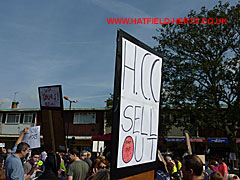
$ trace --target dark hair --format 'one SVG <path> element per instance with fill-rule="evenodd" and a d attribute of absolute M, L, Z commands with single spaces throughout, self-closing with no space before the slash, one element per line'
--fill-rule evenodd
<path fill-rule="evenodd" d="M 102 163 L 106 165 L 106 168 L 107 170 L 110 166 L 110 164 L 107 160 L 103 159 L 102 160 L 99 156 L 99 158 L 97 158 L 93 161 L 92 166 L 93 167 L 89 168 L 88 175 L 86 176 L 91 176 L 93 173 L 93 169 L 101 169 L 100 164 Z"/>
<path fill-rule="evenodd" d="M 17 148 L 16 153 L 21 153 L 21 151 L 24 151 L 28 149 L 29 148 L 30 148 L 29 144 L 25 143 L 26 142 L 22 142 L 18 144 Z"/>
<path fill-rule="evenodd" d="M 49 171 L 51 171 L 55 173 L 57 176 L 57 171 L 59 170 L 60 166 L 60 161 L 61 163 L 60 156 L 58 154 L 50 153 L 49 152 L 45 161 L 45 169 Z"/>
<path fill-rule="evenodd" d="M 200 158 L 196 155 L 188 155 L 184 157 L 183 161 L 183 165 L 185 168 L 185 169 L 189 171 L 191 168 L 193 171 L 194 175 L 198 176 L 202 176 L 201 175 L 203 171 L 203 164 Z"/>
<path fill-rule="evenodd" d="M 221 173 L 217 171 L 212 173 L 211 172 L 210 179 L 211 180 L 223 180 L 223 177 Z"/>
<path fill-rule="evenodd" d="M 100 170 L 93 176 L 92 180 L 110 180 L 110 171 L 106 169 L 102 170 Z"/>
<path fill-rule="evenodd" d="M 76 147 L 72 147 L 74 148 L 70 148 L 68 152 L 69 153 L 73 155 L 76 154 L 76 156 L 80 157 L 79 154 L 80 156 L 79 151 Z"/>
<path fill-rule="evenodd" d="M 31 153 L 31 157 L 32 157 L 36 155 L 40 155 L 40 152 L 38 150 L 34 149 L 33 149 Z"/>

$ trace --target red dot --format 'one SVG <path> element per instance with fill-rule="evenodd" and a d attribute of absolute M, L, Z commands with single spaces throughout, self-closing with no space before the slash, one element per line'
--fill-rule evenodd
<path fill-rule="evenodd" d="M 131 136 L 127 136 L 125 139 L 123 146 L 122 153 L 122 157 L 124 162 L 127 163 L 131 161 L 129 160 L 131 160 L 133 156 L 134 148 L 133 140 Z"/>

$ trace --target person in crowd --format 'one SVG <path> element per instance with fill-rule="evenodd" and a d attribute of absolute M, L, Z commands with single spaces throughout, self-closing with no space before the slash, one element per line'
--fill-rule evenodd
<path fill-rule="evenodd" d="M 66 173 L 66 171 L 65 162 L 63 158 L 64 157 L 64 153 L 62 152 L 59 153 L 59 154 L 61 162 L 60 165 L 61 173 L 64 177 Z"/>
<path fill-rule="evenodd" d="M 89 166 L 90 169 L 92 166 L 91 153 L 92 152 L 87 151 L 87 159 L 86 157 L 85 161 Z"/>
<path fill-rule="evenodd" d="M 89 168 L 88 164 L 79 158 L 79 152 L 77 148 L 70 148 L 68 152 L 68 155 L 71 162 L 67 171 L 67 179 L 70 180 L 85 180 L 86 177 L 88 172 Z"/>
<path fill-rule="evenodd" d="M 201 174 L 202 176 L 203 168 L 203 164 L 200 158 L 196 155 L 188 155 L 184 157 L 182 165 L 183 179 L 186 180 L 198 180 L 202 179 Z"/>
<path fill-rule="evenodd" d="M 217 171 L 216 171 L 212 173 L 211 174 L 209 179 L 212 180 L 223 180 L 223 177 L 221 173 Z"/>
<path fill-rule="evenodd" d="M 84 150 L 80 153 L 80 159 L 86 162 L 87 156 L 87 152 L 88 151 Z"/>
<path fill-rule="evenodd" d="M 5 148 L 4 148 L 1 149 L 0 158 L 0 162 L 4 167 L 5 160 L 6 162 L 7 152 Z"/>
<path fill-rule="evenodd" d="M 169 173 L 171 177 L 171 179 L 176 179 L 174 180 L 181 179 L 181 173 L 179 172 L 178 171 L 177 167 L 175 163 L 170 156 L 166 156 L 165 159 L 166 159 L 167 167 Z"/>
<path fill-rule="evenodd" d="M 108 160 L 108 162 L 111 162 L 111 152 L 109 150 L 106 154 L 106 160 Z"/>
<path fill-rule="evenodd" d="M 23 168 L 21 159 L 26 157 L 29 152 L 29 150 L 30 146 L 27 143 L 21 142 L 24 135 L 27 131 L 28 131 L 29 127 L 26 127 L 22 132 L 16 142 L 15 145 L 12 150 L 12 153 L 7 156 L 5 167 L 5 171 L 6 179 L 9 180 L 20 180 L 29 179 L 30 177 L 30 175 L 24 175 L 24 170 Z"/>
<path fill-rule="evenodd" d="M 182 164 L 179 157 L 177 155 L 174 159 L 175 164 L 177 168 L 177 171 L 181 171 L 182 165 Z"/>
<path fill-rule="evenodd" d="M 64 154 L 63 152 L 58 153 L 60 152 L 56 152 L 56 154 L 58 154 L 60 158 L 60 169 L 58 171 L 58 178 L 59 176 L 62 180 L 66 180 L 66 169 L 67 171 L 64 160 L 63 158 Z"/>
<path fill-rule="evenodd" d="M 0 162 L 0 180 L 5 180 L 6 179 L 5 174 L 4 161 L 3 159 L 3 162 Z"/>
<path fill-rule="evenodd" d="M 211 173 L 215 171 L 212 171 L 209 167 L 208 169 L 208 165 L 207 167 L 204 163 L 203 168 L 204 169 L 202 174 L 203 180 L 209 180 Z"/>
<path fill-rule="evenodd" d="M 30 160 L 23 164 L 24 172 L 24 174 L 28 175 L 28 174 L 32 175 L 37 169 L 37 162 L 39 161 L 40 155 L 39 151 L 37 150 L 32 150 Z M 33 175 L 32 179 L 34 177 Z"/>
<path fill-rule="evenodd" d="M 65 168 L 66 166 L 67 168 L 68 158 L 66 153 L 61 153 L 62 157 L 62 158 L 64 161 Z"/>
<path fill-rule="evenodd" d="M 45 159 L 46 161 L 47 155 L 46 151 L 42 151 L 44 152 L 41 152 L 40 158 L 44 163 Z"/>
<path fill-rule="evenodd" d="M 88 176 L 87 180 L 92 180 L 92 179 L 97 172 L 102 169 L 109 169 L 109 165 L 111 165 L 104 159 L 100 158 L 96 158 L 93 163 L 92 166 L 93 167 L 89 170 L 88 175 Z"/>
<path fill-rule="evenodd" d="M 96 155 L 95 159 L 96 158 L 100 157 L 100 153 L 98 152 L 97 151 Z"/>
<path fill-rule="evenodd" d="M 60 179 L 62 178 L 58 177 L 58 172 L 60 168 L 60 156 L 56 154 L 52 153 L 49 153 L 47 156 L 46 160 L 45 161 L 45 171 L 36 179 L 39 180 L 62 180 Z"/>
<path fill-rule="evenodd" d="M 219 161 L 218 171 L 221 173 L 224 178 L 225 179 L 228 174 L 228 168 L 224 161 L 223 162 L 223 158 L 220 158 Z"/>
<path fill-rule="evenodd" d="M 12 150 L 11 149 L 7 149 L 7 154 L 11 154 L 12 152 Z"/>
<path fill-rule="evenodd" d="M 174 159 L 175 164 L 177 169 L 177 173 L 176 171 L 174 175 L 173 173 L 174 178 L 177 179 L 181 179 L 182 177 L 182 164 L 180 158 L 181 157 L 176 156 Z"/>
<path fill-rule="evenodd" d="M 173 179 L 172 175 L 174 171 L 173 168 L 174 170 L 174 164 L 168 161 L 169 162 L 166 162 L 167 169 L 171 178 L 172 179 Z"/>
<path fill-rule="evenodd" d="M 168 174 L 164 163 L 158 159 L 157 162 L 156 176 L 157 180 L 170 180 L 170 175 Z"/>
<path fill-rule="evenodd" d="M 89 180 L 93 178 L 93 176 L 96 172 L 101 162 L 101 160 L 99 157 L 97 158 L 93 161 L 92 167 L 89 169 L 87 176 L 87 180 Z"/>
<path fill-rule="evenodd" d="M 203 179 L 208 180 L 209 180 L 210 176 L 213 172 L 216 172 L 212 170 L 210 165 L 205 165 L 205 171 L 204 172 L 205 178 Z"/>
<path fill-rule="evenodd" d="M 217 167 L 218 164 L 216 160 L 211 160 L 210 162 L 210 166 L 208 166 L 212 169 L 211 170 L 215 172 L 216 171 L 218 171 L 218 165 Z"/>
<path fill-rule="evenodd" d="M 96 173 L 92 179 L 93 180 L 110 180 L 110 171 L 107 169 L 104 169 L 100 170 Z"/>

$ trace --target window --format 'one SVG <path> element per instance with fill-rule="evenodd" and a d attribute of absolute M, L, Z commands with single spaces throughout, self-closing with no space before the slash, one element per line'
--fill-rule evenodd
<path fill-rule="evenodd" d="M 3 115 L 4 114 L 0 113 L 0 123 L 2 123 L 2 119 Z"/>
<path fill-rule="evenodd" d="M 32 123 L 33 117 L 33 113 L 25 113 L 24 116 L 24 121 L 22 122 L 27 123 Z"/>
<path fill-rule="evenodd" d="M 90 112 L 84 112 L 79 113 L 74 113 L 74 117 L 73 124 L 91 124 L 96 123 L 96 113 Z"/>
<path fill-rule="evenodd" d="M 16 114 L 12 113 L 11 114 L 7 114 L 6 123 L 10 123 L 11 125 L 11 123 L 15 124 L 20 122 L 20 114 Z"/>

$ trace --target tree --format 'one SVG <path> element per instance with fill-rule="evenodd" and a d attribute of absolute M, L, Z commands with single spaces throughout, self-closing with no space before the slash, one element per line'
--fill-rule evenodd
<path fill-rule="evenodd" d="M 178 126 L 183 126 L 187 129 L 195 129 L 199 127 L 206 129 L 216 128 L 224 131 L 232 145 L 234 151 L 237 153 L 236 137 L 239 129 L 240 121 L 240 49 L 240 2 L 231 7 L 228 3 L 223 4 L 220 0 L 217 5 L 212 9 L 208 11 L 204 6 L 199 13 L 193 10 L 188 14 L 187 18 L 199 18 L 201 22 L 202 18 L 212 19 L 220 18 L 227 19 L 226 23 L 216 24 L 166 24 L 157 30 L 158 36 L 153 37 L 159 44 L 155 49 L 163 54 L 164 59 L 163 64 L 163 81 L 162 103 L 164 107 L 173 107 L 177 110 L 181 109 L 181 111 L 175 111 L 176 115 L 180 113 L 191 119 L 187 118 L 178 122 Z"/>
<path fill-rule="evenodd" d="M 113 117 L 112 113 L 113 101 L 113 94 L 112 93 L 108 94 L 111 96 L 109 97 L 105 100 L 106 106 L 106 108 L 110 108 L 109 109 L 106 113 L 107 126 L 110 127 L 112 126 L 112 115 Z"/>

